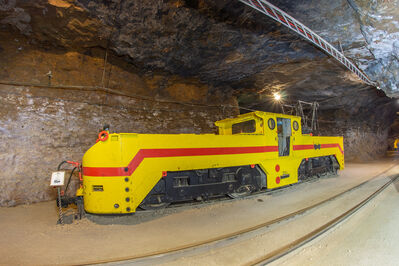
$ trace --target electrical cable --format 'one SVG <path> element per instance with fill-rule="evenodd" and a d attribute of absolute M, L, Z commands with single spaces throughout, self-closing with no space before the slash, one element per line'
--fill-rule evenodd
<path fill-rule="evenodd" d="M 139 95 L 125 94 L 112 89 L 106 88 L 89 86 L 61 85 L 43 85 L 19 82 L 1 81 L 0 79 L 0 84 L 6 85 L 17 86 L 28 86 L 41 88 L 60 89 L 66 89 L 88 91 L 101 91 L 106 93 L 119 95 L 122 96 L 149 101 L 160 103 L 173 104 L 181 104 L 181 105 L 198 107 L 207 108 L 224 108 L 239 109 L 253 112 L 261 110 L 244 107 L 240 106 L 226 105 L 212 105 L 202 104 L 188 103 L 176 101 L 168 100 L 161 100 Z M 125 109 L 139 111 L 143 111 L 156 110 L 172 112 L 181 112 L 181 111 L 168 108 L 156 108 L 152 107 L 147 108 L 143 108 L 120 106 L 116 106 L 104 104 L 93 103 L 85 101 L 80 101 L 64 99 L 57 98 L 45 95 L 37 96 L 29 96 L 18 93 L 12 92 L 6 94 L 12 94 L 20 96 L 24 96 L 28 98 L 46 98 L 55 99 L 60 101 L 73 102 L 80 102 L 92 105 L 101 106 L 101 105 L 113 108 Z M 317 102 L 322 103 L 338 98 L 337 99 L 341 98 L 350 93 L 351 92 L 347 92 L 342 95 L 338 96 L 332 96 L 326 99 Z M 320 120 L 321 122 L 330 123 L 337 123 L 334 121 Z M 357 91 L 363 91 L 370 90 L 370 86 Z"/>
<path fill-rule="evenodd" d="M 29 96 L 18 93 L 12 92 L 8 93 L 7 94 L 7 95 L 12 94 L 12 95 L 23 96 L 27 98 L 41 98 L 52 99 L 64 102 L 76 102 L 85 103 L 89 105 L 98 106 L 102 105 L 97 103 L 92 103 L 85 101 L 81 101 L 57 98 L 45 95 L 35 96 Z M 122 106 L 116 105 L 118 106 L 103 104 L 103 106 L 106 106 L 110 108 L 127 109 L 127 110 L 142 111 L 157 110 L 171 112 L 182 112 L 178 110 L 177 110 L 162 108 L 144 108 L 130 107 Z M 253 112 L 258 111 L 262 111 L 262 110 L 243 107 L 227 105 L 221 105 L 220 108 L 236 108 Z M 321 120 L 320 118 L 319 122 L 330 123 L 332 124 L 337 122 L 333 120 Z M 376 125 L 372 124 L 366 123 L 366 125 L 374 126 Z M 335 96 L 333 97 L 335 97 L 339 97 Z"/>
<path fill-rule="evenodd" d="M 65 188 L 64 193 L 66 194 L 67 191 L 71 180 L 71 178 L 74 172 L 77 168 L 78 167 L 74 167 L 71 172 L 67 183 Z"/>
<path fill-rule="evenodd" d="M 68 189 L 71 179 L 72 176 L 74 172 L 77 168 L 78 167 L 74 167 L 71 172 L 67 183 L 65 188 L 64 193 L 66 193 Z M 68 163 L 67 161 L 63 161 L 58 165 L 57 170 L 58 171 L 62 170 L 61 169 L 61 166 L 66 163 Z"/>
<path fill-rule="evenodd" d="M 45 85 L 28 83 L 18 82 L 12 82 L 0 81 L 0 84 L 4 85 L 17 86 L 26 86 L 42 88 L 59 89 L 66 89 L 88 91 L 100 91 L 111 94 L 142 100 L 160 103 L 173 104 L 178 104 L 188 106 L 200 107 L 205 108 L 230 108 L 234 109 L 238 108 L 243 110 L 252 111 L 259 111 L 253 109 L 244 107 L 229 105 L 214 105 L 193 103 L 179 102 L 181 101 L 165 100 L 155 99 L 150 97 L 134 94 L 129 93 L 129 94 L 124 93 L 111 89 L 102 87 L 90 86 L 78 86 L 72 85 L 68 86 L 64 85 Z M 144 109 L 142 110 L 157 109 L 153 108 Z M 43 97 L 50 98 L 52 97 L 47 96 Z M 113 106 L 108 105 L 112 108 Z"/>
<path fill-rule="evenodd" d="M 370 80 L 364 72 L 360 69 L 343 54 L 339 51 L 331 44 L 324 39 L 302 23 L 297 20 L 282 10 L 270 3 L 265 0 L 238 0 L 241 2 L 264 14 L 269 17 L 285 26 L 289 29 L 295 32 L 306 40 L 310 41 L 314 45 L 334 58 L 342 64 L 349 70 L 355 74 L 363 81 L 367 84 L 373 86 L 379 85 L 375 82 Z"/>
<path fill-rule="evenodd" d="M 205 104 L 189 103 L 177 101 L 169 100 L 164 100 L 156 99 L 149 97 L 135 94 L 131 93 L 127 94 L 113 89 L 103 87 L 93 86 L 86 86 L 64 85 L 45 85 L 28 83 L 14 82 L 10 82 L 0 81 L 0 84 L 6 85 L 19 86 L 27 86 L 44 88 L 61 89 L 83 90 L 84 91 L 102 91 L 108 93 L 137 99 L 142 100 L 156 102 L 161 103 L 178 104 L 190 106 L 207 107 L 213 107 L 220 108 L 222 105 L 213 105 Z M 235 105 L 234 108 L 238 108 Z M 223 105 L 229 107 L 231 106 Z"/>
<path fill-rule="evenodd" d="M 67 161 L 63 161 L 58 165 L 57 170 L 58 172 L 60 170 L 62 165 L 65 163 L 67 163 Z"/>

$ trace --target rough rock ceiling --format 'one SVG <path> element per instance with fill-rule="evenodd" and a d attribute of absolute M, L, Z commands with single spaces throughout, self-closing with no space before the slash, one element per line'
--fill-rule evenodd
<path fill-rule="evenodd" d="M 139 1 L 117 0 L 112 1 L 66 0 L 30 1 L 4 0 L 0 3 L 0 24 L 3 29 L 13 28 L 30 38 L 31 42 L 44 47 L 53 46 L 87 53 L 91 47 L 100 47 L 123 57 L 142 72 L 162 71 L 184 77 L 194 77 L 221 90 L 233 91 L 241 99 L 253 100 L 240 102 L 248 107 L 262 105 L 264 96 L 281 90 L 293 100 L 300 99 L 323 100 L 344 94 L 349 90 L 356 94 L 357 90 L 368 86 L 358 81 L 356 77 L 318 49 L 277 23 L 237 1 L 217 0 L 177 0 L 165 1 L 155 0 Z M 352 59 L 390 96 L 395 96 L 397 91 L 399 64 L 398 60 L 399 42 L 396 37 L 399 33 L 399 25 L 395 18 L 399 12 L 398 3 L 393 1 L 361 0 L 340 0 L 336 1 L 318 0 L 274 0 L 270 1 L 300 20 L 337 47 L 342 47 L 345 55 Z"/>

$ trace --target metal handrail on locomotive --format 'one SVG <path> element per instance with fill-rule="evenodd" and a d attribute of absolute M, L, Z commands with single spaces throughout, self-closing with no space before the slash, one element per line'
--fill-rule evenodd
<path fill-rule="evenodd" d="M 328 173 L 335 173 L 344 167 L 343 137 L 321 136 L 312 136 L 312 134 L 302 134 L 301 118 L 297 116 L 257 111 L 214 122 L 218 129 L 218 134 L 163 134 L 107 133 L 84 154 L 82 163 L 83 185 L 77 190 L 77 196 L 83 198 L 85 212 L 97 214 L 110 214 L 133 213 L 139 207 L 146 209 L 160 207 L 176 202 L 207 199 L 220 196 L 240 197 L 264 189 L 273 189 L 289 185 L 313 176 L 318 176 Z"/>

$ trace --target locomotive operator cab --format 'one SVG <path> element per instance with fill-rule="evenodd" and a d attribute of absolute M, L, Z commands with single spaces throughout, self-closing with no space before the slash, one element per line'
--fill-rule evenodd
<path fill-rule="evenodd" d="M 295 135 L 301 134 L 300 128 L 301 118 L 296 116 L 281 114 L 262 112 L 253 112 L 249 113 L 243 114 L 235 118 L 229 118 L 215 122 L 215 124 L 218 128 L 219 135 L 264 135 L 273 138 L 278 142 L 279 150 L 279 156 L 286 156 L 290 155 L 291 137 L 295 137 Z"/>
<path fill-rule="evenodd" d="M 219 135 L 257 135 L 266 137 L 268 145 L 274 145 L 278 146 L 278 157 L 288 158 L 292 153 L 292 149 L 296 137 L 302 137 L 301 118 L 297 116 L 256 111 L 254 112 L 243 114 L 235 118 L 230 118 L 218 121 L 215 124 L 218 128 Z"/>

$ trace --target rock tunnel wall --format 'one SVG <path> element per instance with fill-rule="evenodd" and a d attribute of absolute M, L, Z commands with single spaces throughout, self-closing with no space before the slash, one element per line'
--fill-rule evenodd
<path fill-rule="evenodd" d="M 388 138 L 389 132 L 389 128 L 370 126 L 366 124 L 361 124 L 343 125 L 348 122 L 343 121 L 340 123 L 336 123 L 333 128 L 321 125 L 321 129 L 322 135 L 339 135 L 344 137 L 345 162 L 365 162 L 374 160 L 385 156 L 390 145 L 390 141 Z M 341 126 L 337 125 L 341 124 Z"/>
<path fill-rule="evenodd" d="M 389 137 L 392 131 L 391 126 L 395 119 L 396 115 L 395 110 L 398 107 L 396 101 L 387 97 L 383 92 L 370 87 L 360 86 L 362 87 L 353 90 L 358 92 L 353 95 L 347 93 L 342 97 L 338 97 L 328 104 L 325 102 L 320 102 L 319 121 L 320 133 L 323 135 L 340 135 L 344 136 L 345 161 L 351 161 L 362 162 L 374 160 L 385 156 L 387 151 L 392 143 Z"/>
<path fill-rule="evenodd" d="M 236 101 L 231 97 L 219 94 L 211 88 L 193 79 L 184 79 L 169 75 L 161 74 L 148 76 L 108 63 L 107 68 L 106 84 L 112 88 L 112 93 L 97 87 L 101 84 L 104 63 L 104 59 L 68 51 L 45 51 L 38 49 L 17 49 L 23 40 L 14 37 L 13 41 L 17 46 L 0 41 L 0 46 L 4 48 L 0 53 L 0 80 L 27 82 L 41 86 L 0 84 L 0 160 L 1 164 L 0 183 L 0 206 L 13 206 L 17 204 L 29 203 L 53 199 L 56 191 L 48 186 L 50 176 L 60 162 L 66 159 L 80 161 L 85 151 L 95 143 L 99 131 L 104 124 L 110 124 L 112 132 L 163 133 L 215 133 L 214 121 L 237 114 Z M 202 105 L 220 106 L 230 104 L 233 108 L 203 107 Z M 151 100 L 156 98 L 167 99 L 167 103 Z M 46 74 L 52 70 L 51 81 Z M 110 61 L 119 59 L 108 56 Z M 73 182 L 70 192 L 74 189 Z"/>

